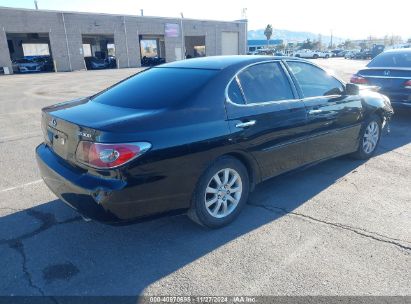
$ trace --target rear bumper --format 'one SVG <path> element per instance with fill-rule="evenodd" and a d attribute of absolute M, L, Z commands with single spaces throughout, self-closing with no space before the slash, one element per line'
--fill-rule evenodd
<path fill-rule="evenodd" d="M 402 100 L 404 101 L 399 100 L 397 101 L 393 100 L 392 102 L 391 100 L 392 105 L 397 108 L 398 107 L 404 107 L 411 108 L 411 100 Z"/>
<path fill-rule="evenodd" d="M 408 93 L 400 92 L 380 91 L 380 93 L 386 95 L 390 100 L 394 107 L 395 106 L 406 106 L 411 107 L 411 92 Z"/>
<path fill-rule="evenodd" d="M 58 156 L 44 144 L 40 144 L 36 149 L 36 157 L 42 178 L 51 191 L 64 202 L 84 216 L 91 219 L 109 224 L 120 224 L 128 222 L 148 219 L 169 213 L 180 213 L 184 210 L 177 209 L 179 204 L 174 204 L 176 197 L 172 198 L 162 197 L 157 199 L 146 195 L 148 188 L 152 189 L 153 185 L 145 182 L 135 183 L 139 178 L 138 176 L 133 178 L 134 183 L 130 183 L 123 177 L 115 178 L 105 178 L 96 176 L 89 173 L 85 170 L 72 166 Z"/>
<path fill-rule="evenodd" d="M 42 67 L 41 66 L 37 66 L 33 68 L 22 67 L 18 67 L 19 72 L 23 73 L 38 72 L 42 71 Z"/>
<path fill-rule="evenodd" d="M 36 157 L 42 178 L 51 191 L 67 204 L 74 209 L 86 217 L 103 222 L 117 222 L 121 220 L 114 214 L 110 210 L 106 205 L 103 197 L 121 189 L 125 186 L 124 183 L 118 180 L 108 180 L 95 177 L 70 167 L 66 164 L 45 145 L 41 144 L 36 149 Z"/>

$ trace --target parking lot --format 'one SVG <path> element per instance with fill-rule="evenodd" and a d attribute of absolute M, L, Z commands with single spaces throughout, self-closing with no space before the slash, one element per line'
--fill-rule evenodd
<path fill-rule="evenodd" d="M 0 80 L 0 295 L 204 295 L 411 295 L 411 186 L 411 110 L 398 110 L 391 125 L 391 133 L 383 136 L 377 155 L 367 162 L 352 160 L 346 156 L 269 180 L 257 187 L 240 217 L 231 225 L 219 230 L 210 230 L 199 227 L 184 216 L 167 217 L 152 221 L 128 226 L 114 227 L 92 222 L 86 222 L 51 193 L 40 178 L 35 161 L 34 148 L 43 140 L 40 125 L 40 108 L 58 102 L 92 94 L 134 73 L 138 69 L 117 69 L 109 70 L 3 76 Z M 314 62 L 334 70 L 346 81 L 353 72 L 365 65 L 366 61 L 338 59 L 319 59 Z"/>

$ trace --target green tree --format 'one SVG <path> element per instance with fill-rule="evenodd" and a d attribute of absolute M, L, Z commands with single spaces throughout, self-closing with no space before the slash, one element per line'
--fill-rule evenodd
<path fill-rule="evenodd" d="M 265 37 L 266 35 L 267 43 L 267 47 L 269 46 L 269 42 L 273 34 L 273 28 L 271 24 L 268 24 L 264 32 Z"/>
<path fill-rule="evenodd" d="M 355 46 L 354 45 L 350 39 L 347 39 L 343 44 L 344 48 L 347 49 L 351 49 Z"/>
<path fill-rule="evenodd" d="M 301 48 L 302 49 L 310 49 L 310 50 L 314 48 L 314 45 L 308 37 L 307 40 L 302 43 Z"/>
<path fill-rule="evenodd" d="M 277 47 L 277 50 L 280 51 L 284 51 L 286 49 L 286 45 L 284 43 L 280 43 Z"/>
<path fill-rule="evenodd" d="M 314 40 L 312 44 L 312 49 L 317 50 L 321 50 L 322 46 L 320 41 L 316 41 Z"/>
<path fill-rule="evenodd" d="M 316 46 L 315 47 L 316 49 L 321 50 L 322 50 L 322 45 L 323 47 L 322 40 L 322 35 L 320 34 L 318 34 L 318 42 Z"/>

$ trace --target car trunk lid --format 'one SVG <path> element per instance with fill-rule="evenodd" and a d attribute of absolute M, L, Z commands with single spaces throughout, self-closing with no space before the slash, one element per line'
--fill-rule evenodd
<path fill-rule="evenodd" d="M 368 84 L 377 86 L 384 90 L 390 90 L 395 89 L 402 88 L 403 84 L 408 80 L 411 79 L 411 69 L 407 68 L 392 68 L 386 67 L 388 68 L 372 68 L 361 70 L 356 74 L 367 79 Z"/>
<path fill-rule="evenodd" d="M 142 111 L 105 105 L 90 101 L 91 100 L 87 98 L 64 103 L 42 109 L 42 126 L 45 142 L 58 156 L 73 163 L 77 162 L 75 156 L 77 147 L 80 141 L 107 142 L 112 142 L 113 135 L 116 131 L 116 124 L 128 121 L 141 122 L 142 118 L 150 115 L 151 111 Z M 130 127 L 130 134 L 136 133 L 137 129 L 131 122 Z M 127 138 L 120 134 L 114 137 L 127 142 Z"/>

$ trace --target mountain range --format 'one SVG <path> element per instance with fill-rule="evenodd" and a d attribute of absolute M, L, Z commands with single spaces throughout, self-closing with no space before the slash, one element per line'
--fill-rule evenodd
<path fill-rule="evenodd" d="M 307 39 L 309 39 L 312 41 L 319 39 L 319 34 L 311 33 L 313 32 L 294 31 L 279 29 L 274 29 L 272 39 L 280 39 L 287 42 L 301 42 Z M 266 40 L 266 36 L 264 34 L 264 29 L 259 29 L 255 30 L 248 30 L 248 39 L 253 40 Z M 323 44 L 330 44 L 331 35 L 321 35 L 321 39 Z M 338 37 L 333 36 L 333 44 L 338 44 L 344 41 L 344 38 Z"/>

